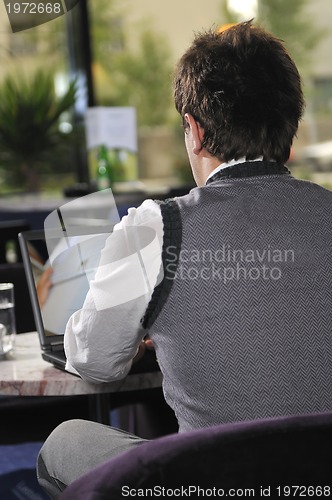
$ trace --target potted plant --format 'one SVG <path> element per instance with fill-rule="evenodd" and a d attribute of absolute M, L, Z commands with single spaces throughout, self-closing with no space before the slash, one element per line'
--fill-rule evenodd
<path fill-rule="evenodd" d="M 45 154 L 55 149 L 62 135 L 58 127 L 60 117 L 65 111 L 69 111 L 75 103 L 77 91 L 76 81 L 70 83 L 66 92 L 60 97 L 56 96 L 54 85 L 54 79 L 52 74 L 43 70 L 38 70 L 30 79 L 22 75 L 8 76 L 0 86 L 0 151 L 5 152 L 11 161 L 11 168 L 16 168 L 24 179 L 25 189 L 29 192 L 35 192 L 39 190 L 39 175 Z"/>

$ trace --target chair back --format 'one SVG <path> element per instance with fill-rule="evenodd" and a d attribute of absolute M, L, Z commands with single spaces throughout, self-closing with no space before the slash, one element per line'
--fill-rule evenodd
<path fill-rule="evenodd" d="M 18 240 L 18 233 L 28 230 L 32 227 L 30 225 L 24 218 L 19 220 L 5 221 L 0 221 L 0 264 L 7 263 L 11 263 L 22 262 L 22 257 Z"/>
<path fill-rule="evenodd" d="M 212 496 L 211 491 L 214 487 L 224 493 L 215 496 L 243 496 L 245 489 L 250 489 L 251 493 L 245 496 L 281 498 L 295 495 L 296 492 L 287 490 L 298 484 L 307 495 L 312 495 L 312 488 L 318 488 L 317 496 L 321 494 L 319 488 L 330 487 L 331 479 L 332 435 L 332 414 L 319 414 L 290 417 L 285 417 L 222 425 L 179 434 L 174 434 L 144 443 L 98 466 L 69 485 L 59 498 L 63 500 L 81 499 L 90 500 L 120 499 L 126 496 L 149 496 L 153 498 L 161 495 L 162 488 L 171 490 L 174 496 L 197 498 L 201 496 Z M 205 493 L 198 494 L 200 487 Z M 233 493 L 241 490 L 239 495 Z M 145 494 L 149 488 L 149 494 Z"/>

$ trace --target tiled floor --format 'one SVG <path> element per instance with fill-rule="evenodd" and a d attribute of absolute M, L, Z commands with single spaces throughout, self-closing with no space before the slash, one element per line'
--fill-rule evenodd
<path fill-rule="evenodd" d="M 48 498 L 39 485 L 37 480 L 35 466 L 38 453 L 42 445 L 42 442 L 29 442 L 25 443 L 10 445 L 0 445 L 0 496 L 1 500 L 27 499 L 42 500 Z"/>
<path fill-rule="evenodd" d="M 36 476 L 34 469 L 25 469 L 23 470 L 15 471 L 4 475 L 0 475 L 0 494 L 2 500 L 49 500 L 49 498 L 39 485 Z"/>
<path fill-rule="evenodd" d="M 0 445 L 0 476 L 19 469 L 31 469 L 35 468 L 36 460 L 39 451 L 42 445 L 42 442 L 29 442 L 25 443 L 18 444 L 12 445 Z"/>

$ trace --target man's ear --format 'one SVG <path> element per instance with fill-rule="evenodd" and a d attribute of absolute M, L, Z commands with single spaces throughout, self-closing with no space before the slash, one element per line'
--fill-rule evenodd
<path fill-rule="evenodd" d="M 193 152 L 196 156 L 200 153 L 203 148 L 202 144 L 204 136 L 204 131 L 199 122 L 194 119 L 193 116 L 188 113 L 187 112 L 184 116 L 184 117 L 189 126 L 193 141 Z"/>

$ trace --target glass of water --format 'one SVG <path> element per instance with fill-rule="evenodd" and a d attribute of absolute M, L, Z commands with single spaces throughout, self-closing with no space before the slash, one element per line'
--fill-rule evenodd
<path fill-rule="evenodd" d="M 15 344 L 16 328 L 15 318 L 14 299 L 14 287 L 13 283 L 0 283 L 0 359 L 5 358 L 7 354 L 13 350 Z"/>

